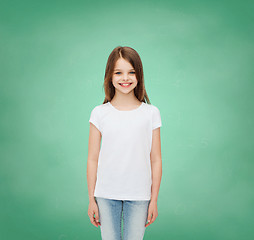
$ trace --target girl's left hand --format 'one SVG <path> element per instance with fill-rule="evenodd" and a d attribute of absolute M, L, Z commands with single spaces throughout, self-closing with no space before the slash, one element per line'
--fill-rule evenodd
<path fill-rule="evenodd" d="M 154 222 L 158 215 L 157 205 L 157 201 L 151 201 L 149 205 L 148 211 L 148 215 L 147 219 L 148 223 L 144 226 L 146 227 L 150 225 L 150 224 Z"/>

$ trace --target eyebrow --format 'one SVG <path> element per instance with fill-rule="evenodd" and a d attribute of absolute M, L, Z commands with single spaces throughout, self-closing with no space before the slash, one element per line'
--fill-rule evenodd
<path fill-rule="evenodd" d="M 121 69 L 114 69 L 115 71 L 118 70 L 123 70 Z M 129 69 L 132 70 L 136 70 L 134 69 Z"/>

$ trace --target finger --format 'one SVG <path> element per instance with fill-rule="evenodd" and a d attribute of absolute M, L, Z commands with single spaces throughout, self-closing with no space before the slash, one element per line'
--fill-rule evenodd
<path fill-rule="evenodd" d="M 147 220 L 146 225 L 145 223 L 145 227 L 149 226 L 151 224 L 151 220 Z"/>
<path fill-rule="evenodd" d="M 90 220 L 93 225 L 97 227 L 97 226 L 94 215 L 95 214 L 93 210 L 92 217 L 91 215 Z"/>
<path fill-rule="evenodd" d="M 98 228 L 98 226 L 101 226 L 100 220 L 95 218 L 94 217 L 94 222 Z"/>
<path fill-rule="evenodd" d="M 101 226 L 100 220 L 99 219 L 95 219 L 95 221 L 97 225 L 98 227 L 98 225 Z"/>
<path fill-rule="evenodd" d="M 148 227 L 151 223 L 152 222 L 147 222 L 149 223 L 145 224 L 145 227 Z"/>
<path fill-rule="evenodd" d="M 151 213 L 150 212 L 147 218 L 147 222 L 151 222 L 151 221 L 153 214 Z"/>
<path fill-rule="evenodd" d="M 151 222 L 152 223 L 155 221 L 156 217 L 155 213 L 152 217 Z"/>
<path fill-rule="evenodd" d="M 99 224 L 100 223 L 99 214 L 97 210 L 95 213 L 95 221 Z"/>
<path fill-rule="evenodd" d="M 96 224 L 95 220 L 94 217 L 90 218 L 91 223 L 95 226 L 98 227 L 97 222 Z"/>
<path fill-rule="evenodd" d="M 91 218 L 90 221 L 94 226 L 96 226 L 93 220 Z"/>
<path fill-rule="evenodd" d="M 145 227 L 149 226 L 152 222 L 151 219 L 153 218 L 151 216 L 154 214 L 150 213 L 149 214 L 147 220 L 147 222 L 145 226 Z"/>

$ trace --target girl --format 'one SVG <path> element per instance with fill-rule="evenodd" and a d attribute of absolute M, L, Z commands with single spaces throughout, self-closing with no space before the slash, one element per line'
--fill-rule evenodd
<path fill-rule="evenodd" d="M 145 228 L 155 221 L 158 215 L 157 202 L 162 173 L 161 147 L 160 136 L 161 119 L 159 110 L 156 106 L 151 105 L 145 89 L 142 63 L 139 54 L 132 48 L 119 46 L 114 49 L 110 55 L 107 62 L 104 81 L 105 99 L 103 104 L 96 106 L 92 111 L 89 120 L 90 124 L 87 169 L 87 177 L 89 200 L 88 215 L 92 224 L 101 229 L 101 236 L 103 240 L 118 240 L 122 239 L 121 232 L 122 214 L 123 216 L 123 234 L 124 240 L 138 240 L 143 239 Z"/>

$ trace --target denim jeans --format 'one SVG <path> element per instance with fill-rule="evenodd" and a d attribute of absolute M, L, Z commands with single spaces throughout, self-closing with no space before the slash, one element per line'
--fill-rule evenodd
<path fill-rule="evenodd" d="M 139 200 L 135 201 L 131 200 L 120 200 L 108 199 L 99 197 L 95 197 L 97 204 L 99 212 L 101 234 L 102 240 L 122 240 L 120 239 L 129 240 L 142 240 L 144 235 L 145 229 L 145 225 L 147 221 L 148 213 L 148 209 L 150 200 Z M 123 239 L 121 232 L 122 214 L 123 216 Z"/>

